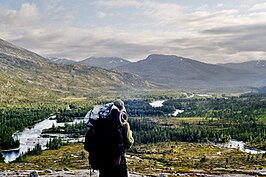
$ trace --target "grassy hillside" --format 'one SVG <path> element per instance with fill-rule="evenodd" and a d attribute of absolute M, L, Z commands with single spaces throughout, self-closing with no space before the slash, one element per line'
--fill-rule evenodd
<path fill-rule="evenodd" d="M 0 101 L 3 103 L 15 103 L 13 102 L 32 100 L 32 101 L 37 100 L 35 101 L 40 100 L 44 101 L 50 99 L 50 100 L 55 98 L 57 96 L 56 95 L 46 89 L 41 87 L 37 87 L 33 84 L 29 82 L 24 81 L 18 78 L 11 77 L 6 75 L 1 72 L 0 73 L 0 90 L 1 94 L 0 97 Z"/>
<path fill-rule="evenodd" d="M 250 155 L 246 153 L 243 153 L 235 149 L 220 148 L 211 145 L 194 143 L 176 142 L 170 142 L 166 143 L 162 143 L 145 145 L 133 146 L 132 150 L 129 151 L 127 157 L 129 171 L 134 172 L 138 172 L 144 174 L 152 174 L 162 172 L 168 172 L 170 173 L 177 172 L 181 173 L 190 172 L 197 170 L 203 170 L 207 173 L 213 173 L 217 174 L 224 173 L 236 173 L 231 169 L 240 169 L 246 173 L 244 170 L 253 170 L 262 168 L 266 168 L 266 158 L 261 155 Z M 49 150 L 43 151 L 41 155 L 37 156 L 29 156 L 20 162 L 6 164 L 0 163 L 0 170 L 9 170 L 7 169 L 16 170 L 29 170 L 27 169 L 36 170 L 43 170 L 47 169 L 56 170 L 63 170 L 64 168 L 68 168 L 72 170 L 79 169 L 88 169 L 88 161 L 87 159 L 88 153 L 84 151 L 82 142 L 61 147 L 59 150 Z"/>
<path fill-rule="evenodd" d="M 79 96 L 85 96 L 105 92 L 136 90 L 140 90 L 154 88 L 154 86 L 145 80 L 138 76 L 133 74 L 94 67 L 90 67 L 83 65 L 75 65 L 53 64 L 47 59 L 35 53 L 13 45 L 5 41 L 0 39 L 0 87 L 2 90 L 1 99 L 5 101 L 8 100 L 24 100 L 40 99 L 52 97 Z"/>
<path fill-rule="evenodd" d="M 153 86 L 138 76 L 132 74 L 115 71 L 111 71 L 103 69 L 78 65 L 65 65 L 47 64 L 37 68 L 25 68 L 7 65 L 7 71 L 0 70 L 0 87 L 3 91 L 1 95 L 2 99 L 16 99 L 21 100 L 37 98 L 41 99 L 45 97 L 53 97 L 56 95 L 57 97 L 74 96 L 85 96 L 91 94 L 95 94 L 103 92 L 134 90 L 152 88 Z"/>

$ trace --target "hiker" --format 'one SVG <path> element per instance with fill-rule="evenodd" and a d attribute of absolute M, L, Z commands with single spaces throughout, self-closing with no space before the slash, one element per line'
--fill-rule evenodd
<path fill-rule="evenodd" d="M 91 168 L 99 170 L 99 177 L 128 177 L 127 167 L 126 162 L 125 153 L 126 149 L 128 149 L 132 146 L 134 141 L 130 127 L 128 121 L 127 123 L 128 118 L 124 104 L 122 100 L 118 99 L 102 107 L 98 113 L 99 115 L 99 119 L 95 119 L 90 122 L 91 127 L 88 132 L 86 136 L 85 143 L 85 148 L 89 153 L 89 161 Z"/>

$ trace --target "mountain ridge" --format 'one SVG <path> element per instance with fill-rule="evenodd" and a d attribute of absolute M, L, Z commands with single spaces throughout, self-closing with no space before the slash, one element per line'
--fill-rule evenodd
<path fill-rule="evenodd" d="M 35 53 L 21 47 L 16 46 L 0 38 L 0 53 L 3 54 L 8 55 L 8 56 L 21 59 L 21 60 L 30 61 L 40 66 L 48 61 L 47 59 Z"/>
<path fill-rule="evenodd" d="M 239 68 L 231 68 L 226 66 L 222 66 L 214 64 L 205 63 L 187 58 L 172 55 L 152 54 L 145 59 L 137 62 L 129 64 L 116 68 L 125 72 L 131 72 L 137 74 L 146 79 L 158 83 L 161 87 L 165 88 L 186 89 L 190 88 L 194 89 L 214 90 L 233 87 L 239 87 L 237 88 L 245 87 L 247 88 L 252 87 L 260 87 L 266 85 L 266 79 L 257 74 L 257 73 L 250 70 L 246 70 Z"/>
<path fill-rule="evenodd" d="M 111 69 L 125 65 L 131 63 L 130 61 L 117 57 L 91 57 L 84 60 L 78 62 L 76 63 L 83 64 L 89 66 L 101 67 L 107 69 Z"/>
<path fill-rule="evenodd" d="M 159 89 L 172 89 L 198 91 L 217 91 L 221 92 L 227 90 L 252 90 L 261 87 L 266 86 L 266 78 L 264 77 L 266 73 L 266 61 L 254 61 L 239 63 L 215 64 L 210 64 L 187 58 L 181 57 L 174 55 L 152 54 L 145 59 L 135 62 L 131 62 L 121 58 L 115 57 L 98 57 L 100 58 L 91 57 L 82 61 L 75 62 L 75 61 L 63 59 L 47 59 L 37 54 L 9 43 L 2 40 L 0 42 L 0 74 L 6 75 L 10 79 L 14 79 L 22 83 L 26 83 L 38 90 L 45 88 L 46 92 L 51 91 L 55 93 L 66 94 L 85 94 L 93 92 L 126 90 Z M 115 64 L 110 67 L 110 62 Z M 55 64 L 52 60 L 59 62 Z M 67 65 L 62 63 L 68 62 Z"/>
<path fill-rule="evenodd" d="M 0 50 L 0 88 L 5 95 L 1 95 L 1 98 L 4 102 L 13 96 L 17 95 L 17 98 L 22 99 L 29 99 L 31 96 L 36 98 L 41 97 L 47 97 L 72 95 L 81 96 L 97 92 L 99 93 L 104 92 L 106 93 L 115 91 L 136 90 L 140 88 L 147 89 L 155 86 L 135 74 L 134 74 L 94 67 L 90 67 L 79 64 L 65 65 L 52 63 L 47 59 L 32 52 L 15 46 L 1 39 Z M 12 87 L 6 87 L 7 83 L 11 83 Z"/>
<path fill-rule="evenodd" d="M 76 61 L 72 60 L 69 59 L 52 57 L 53 58 L 49 58 L 50 62 L 58 64 L 80 64 L 85 65 L 89 67 L 97 67 L 107 69 L 113 69 L 120 66 L 125 65 L 132 62 L 125 59 L 117 57 L 90 57 L 80 61 Z"/>
<path fill-rule="evenodd" d="M 254 72 L 261 73 L 265 74 L 266 72 L 266 60 L 251 60 L 253 61 L 248 61 L 237 63 L 232 63 L 218 64 L 218 65 L 227 67 L 233 69 L 242 69 L 246 70 L 250 72 Z"/>

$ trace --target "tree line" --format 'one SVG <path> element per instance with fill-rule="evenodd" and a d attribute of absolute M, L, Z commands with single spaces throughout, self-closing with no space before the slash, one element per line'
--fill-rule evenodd
<path fill-rule="evenodd" d="M 12 136 L 15 132 L 19 131 L 23 131 L 25 128 L 33 126 L 37 123 L 47 118 L 52 115 L 56 115 L 56 119 L 60 122 L 73 121 L 75 117 L 84 117 L 87 112 L 91 109 L 91 103 L 81 103 L 76 106 L 63 103 L 59 104 L 51 103 L 44 104 L 40 103 L 33 104 L 9 105 L 3 105 L 0 108 L 0 150 L 4 150 L 9 149 L 18 148 L 20 144 L 18 140 L 14 139 Z"/>
<path fill-rule="evenodd" d="M 58 133 L 67 134 L 72 138 L 76 138 L 83 137 L 86 133 L 88 128 L 86 126 L 84 121 L 81 121 L 83 122 L 71 124 L 65 123 L 64 127 L 58 126 L 56 127 L 53 123 L 53 126 L 49 129 L 47 129 L 43 130 L 43 134 L 48 133 Z"/>
<path fill-rule="evenodd" d="M 266 149 L 266 95 L 259 94 L 253 95 L 247 94 L 249 95 L 242 95 L 238 97 L 216 98 L 194 98 L 188 99 L 184 98 L 176 99 L 169 99 L 164 102 L 162 108 L 154 108 L 150 107 L 149 102 L 136 100 L 128 101 L 126 105 L 128 113 L 131 117 L 143 117 L 136 120 L 132 119 L 132 128 L 135 129 L 136 142 L 147 143 L 145 142 L 173 141 L 177 140 L 193 142 L 204 142 L 208 141 L 219 142 L 226 142 L 231 138 L 241 140 L 259 148 Z M 144 119 L 151 117 L 152 114 L 156 114 L 160 117 L 166 119 L 169 117 L 169 111 L 174 109 L 181 109 L 185 111 L 177 115 L 177 117 L 201 117 L 210 121 L 205 121 L 199 125 L 184 123 L 178 130 L 171 127 L 164 127 L 161 125 L 157 125 L 153 122 Z M 141 110 L 141 108 L 146 109 L 148 110 Z M 155 112 L 151 114 L 152 110 Z"/>
<path fill-rule="evenodd" d="M 130 118 L 129 120 L 133 131 L 136 143 L 153 143 L 167 141 L 209 142 L 222 143 L 226 142 L 232 138 L 244 141 L 260 148 L 265 149 L 266 133 L 266 120 L 261 122 L 257 119 L 266 115 L 266 97 L 262 95 L 257 95 L 253 96 L 247 95 L 243 95 L 239 97 L 217 98 L 193 98 L 189 99 L 185 98 L 175 99 L 169 99 L 164 102 L 163 107 L 155 108 L 149 104 L 150 100 L 125 100 L 125 105 Z M 159 124 L 151 119 L 154 117 L 158 117 L 166 120 L 170 117 L 169 113 L 177 109 L 181 109 L 185 111 L 176 117 L 201 117 L 209 121 L 189 123 L 183 122 L 177 129 L 171 126 Z M 71 134 L 71 136 L 78 137 L 84 135 L 87 129 L 84 123 L 79 124 L 69 125 L 67 123 L 65 127 L 53 127 L 47 132 L 54 133 L 62 133 Z M 61 112 L 65 115 L 69 113 Z"/>
<path fill-rule="evenodd" d="M 228 141 L 231 137 L 226 131 L 215 131 L 211 128 L 209 128 L 206 126 L 196 126 L 188 124 L 184 125 L 184 127 L 180 128 L 180 129 L 169 126 L 163 126 L 151 120 L 145 119 L 141 119 L 131 118 L 130 121 L 131 129 L 132 129 L 135 141 L 138 144 L 142 144 L 162 142 L 178 141 L 195 142 L 203 142 L 201 143 L 207 142 L 224 143 Z"/>
<path fill-rule="evenodd" d="M 0 149 L 4 150 L 7 149 L 18 148 L 20 144 L 19 145 L 19 140 L 17 140 L 13 139 L 12 135 L 17 131 L 22 131 L 24 128 L 32 126 L 45 118 L 49 117 L 52 111 L 49 108 L 45 107 L 34 107 L 28 108 L 24 107 L 21 107 L 17 108 L 12 108 L 3 110 L 0 110 Z"/>

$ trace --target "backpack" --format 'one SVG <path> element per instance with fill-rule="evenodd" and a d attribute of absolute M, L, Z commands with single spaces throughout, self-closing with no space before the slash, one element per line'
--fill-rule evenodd
<path fill-rule="evenodd" d="M 124 143 L 125 139 L 124 137 L 125 133 L 120 122 L 120 115 L 121 113 L 116 106 L 115 107 L 111 102 L 101 107 L 95 107 L 85 116 L 89 118 L 86 124 L 89 128 L 86 134 L 85 139 L 84 149 L 89 152 L 89 163 L 92 169 L 100 170 L 101 169 L 112 165 L 114 159 L 120 156 L 125 152 L 125 148 Z"/>

